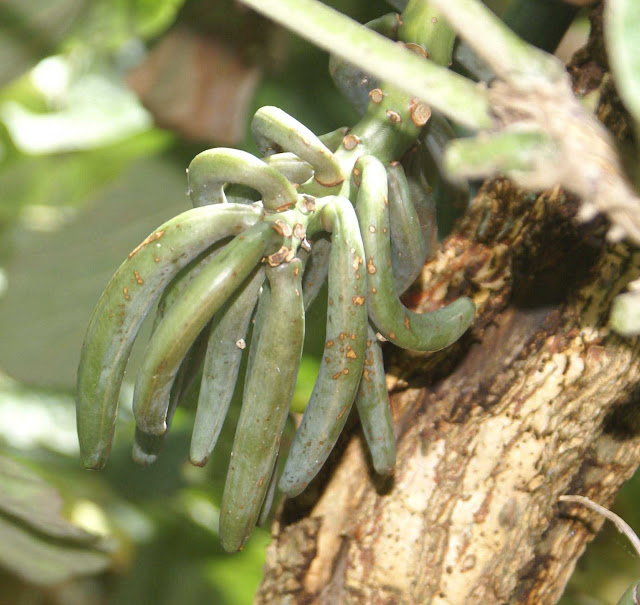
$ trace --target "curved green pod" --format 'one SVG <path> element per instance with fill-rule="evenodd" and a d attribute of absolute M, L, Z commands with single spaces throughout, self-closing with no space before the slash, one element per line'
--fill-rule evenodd
<path fill-rule="evenodd" d="M 162 291 L 182 267 L 220 239 L 237 234 L 259 221 L 262 215 L 261 210 L 252 206 L 230 205 L 193 209 L 181 214 L 162 225 L 132 251 L 108 284 L 95 309 L 86 334 L 81 354 L 77 382 L 76 409 L 81 463 L 88 468 L 100 468 L 104 465 L 111 446 L 121 383 L 128 358 L 140 325 Z"/>
<path fill-rule="evenodd" d="M 331 152 L 335 152 L 339 147 L 343 141 L 344 138 L 348 133 L 350 129 L 347 127 L 341 127 L 317 137 Z"/>
<path fill-rule="evenodd" d="M 363 372 L 355 402 L 363 431 L 372 459 L 373 467 L 378 474 L 392 474 L 395 468 L 396 450 L 391 410 L 385 378 L 385 374 L 381 347 L 371 326 L 368 325 L 367 339 Z"/>
<path fill-rule="evenodd" d="M 313 177 L 314 171 L 311 165 L 294 154 L 289 152 L 284 152 L 262 158 L 265 163 L 285 176 L 289 182 L 295 185 L 299 185 L 306 182 Z"/>
<path fill-rule="evenodd" d="M 303 291 L 305 310 L 306 312 L 317 296 L 325 282 L 329 271 L 329 260 L 331 245 L 330 239 L 327 238 L 325 234 L 317 234 L 311 244 L 311 253 L 306 264 L 303 279 Z"/>
<path fill-rule="evenodd" d="M 202 466 L 206 463 L 216 443 L 230 404 L 232 400 L 250 320 L 254 310 L 265 275 L 264 269 L 260 268 L 249 279 L 229 300 L 215 317 L 213 325 L 209 335 L 190 449 L 190 460 L 193 465 Z"/>
<path fill-rule="evenodd" d="M 279 485 L 280 490 L 291 496 L 299 494 L 317 474 L 331 451 L 347 419 L 357 391 L 363 367 L 367 328 L 366 285 L 366 275 L 364 269 L 364 250 L 354 209 L 346 198 L 338 197 L 322 210 L 322 220 L 326 230 L 332 233 L 329 266 L 329 286 L 325 348 L 317 380 L 300 425 L 292 443 Z"/>
<path fill-rule="evenodd" d="M 246 382 L 243 403 L 236 431 L 220 512 L 220 535 L 223 547 L 230 552 L 241 549 L 256 524 L 270 482 L 298 371 L 304 338 L 304 313 L 302 297 L 302 261 L 294 258 L 291 262 L 267 268 L 267 277 L 270 283 L 269 310 L 264 314 L 257 343 L 252 343 L 256 348 Z"/>
<path fill-rule="evenodd" d="M 180 297 L 191 282 L 220 251 L 226 241 L 217 243 L 194 259 L 179 272 L 164 290 L 159 300 L 152 330 L 152 335 L 164 316 L 166 310 Z M 199 373 L 206 351 L 206 338 L 204 348 L 201 344 L 206 328 L 189 350 L 181 364 L 173 385 L 169 394 L 167 418 L 167 432 L 176 409 L 183 395 L 191 386 L 195 374 Z M 145 433 L 136 427 L 134 434 L 134 442 L 132 450 L 132 457 L 135 462 L 147 466 L 154 463 L 163 447 L 167 433 L 155 435 Z"/>
<path fill-rule="evenodd" d="M 169 309 L 155 331 L 147 347 L 137 378 L 134 393 L 133 409 L 138 427 L 146 433 L 161 434 L 165 432 L 168 396 L 181 361 L 191 345 L 209 320 L 249 275 L 271 244 L 279 237 L 268 223 L 258 223 L 228 244 L 203 270 L 191 283 L 180 298 Z"/>
<path fill-rule="evenodd" d="M 356 209 L 365 248 L 369 314 L 374 324 L 384 337 L 402 348 L 419 351 L 435 351 L 446 347 L 459 339 L 473 321 L 476 307 L 470 299 L 463 297 L 438 310 L 422 314 L 414 313 L 403 306 L 396 293 L 391 268 L 387 198 L 388 192 L 385 166 L 373 156 L 362 156 L 355 165 L 361 173 L 361 182 L 357 197 Z"/>
<path fill-rule="evenodd" d="M 266 164 L 282 173 L 292 184 L 297 185 L 303 184 L 314 176 L 314 169 L 310 164 L 291 152 L 282 152 L 261 158 Z M 342 127 L 318 137 L 321 143 L 332 153 L 336 151 L 342 142 L 349 129 L 346 127 Z"/>
<path fill-rule="evenodd" d="M 413 203 L 411 191 L 402 166 L 399 162 L 392 162 L 387 168 L 389 215 L 391 250 L 391 265 L 396 292 L 402 293 L 413 283 L 420 273 L 427 257 L 428 248 L 416 210 Z"/>
<path fill-rule="evenodd" d="M 147 466 L 155 463 L 159 454 L 163 448 L 174 414 L 183 397 L 189 390 L 195 379 L 199 374 L 206 353 L 207 329 L 205 329 L 191 347 L 182 362 L 171 390 L 168 406 L 167 417 L 167 432 L 161 435 L 154 435 L 145 433 L 136 427 L 134 434 L 134 443 L 132 449 L 132 457 L 134 462 Z"/>
<path fill-rule="evenodd" d="M 252 121 L 251 128 L 256 144 L 262 155 L 271 155 L 277 147 L 293 153 L 313 167 L 315 180 L 325 186 L 332 187 L 344 181 L 344 176 L 338 163 L 331 152 L 312 131 L 290 115 L 276 107 L 268 106 L 261 108 L 256 112 Z"/>
<path fill-rule="evenodd" d="M 267 490 L 260 512 L 257 523 L 258 526 L 264 526 L 268 521 L 275 495 L 277 485 L 279 452 L 278 451 Z"/>
<path fill-rule="evenodd" d="M 264 209 L 278 211 L 294 206 L 297 200 L 296 190 L 284 175 L 249 153 L 233 149 L 217 148 L 207 150 L 197 155 L 191 162 L 187 171 L 190 197 L 195 207 L 226 202 L 224 187 L 226 183 L 241 184 L 255 189 L 261 193 Z"/>

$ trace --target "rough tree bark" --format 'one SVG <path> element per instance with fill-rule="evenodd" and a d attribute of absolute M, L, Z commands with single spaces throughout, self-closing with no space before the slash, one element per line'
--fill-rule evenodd
<path fill-rule="evenodd" d="M 320 477 L 299 497 L 285 502 L 278 514 L 256 603 L 370 604 L 554 603 L 559 598 L 579 556 L 602 522 L 592 513 L 557 501 L 561 493 L 581 494 L 607 506 L 640 462 L 640 344 L 638 339 L 623 339 L 606 328 L 611 299 L 640 273 L 640 252 L 625 244 L 606 244 L 606 219 L 580 225 L 575 219 L 579 201 L 559 188 L 539 195 L 523 192 L 502 179 L 485 184 L 436 259 L 425 266 L 420 287 L 406 301 L 423 311 L 464 294 L 474 297 L 478 310 L 474 327 L 464 338 L 444 352 L 417 356 L 388 347 L 386 361 L 398 446 L 397 471 L 391 480 L 373 475 L 362 437 L 354 420 Z M 623 143 L 630 131 L 608 80 L 599 24 L 600 12 L 596 11 L 589 47 L 574 59 L 573 72 L 576 89 L 584 93 L 599 87 L 603 93 L 599 115 Z"/>

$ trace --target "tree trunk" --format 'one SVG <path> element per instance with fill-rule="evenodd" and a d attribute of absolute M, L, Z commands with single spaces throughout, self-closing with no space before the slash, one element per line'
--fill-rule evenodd
<path fill-rule="evenodd" d="M 639 339 L 622 339 L 606 327 L 611 300 L 640 272 L 640 253 L 623 243 L 607 245 L 605 218 L 581 225 L 575 218 L 579 201 L 559 188 L 539 195 L 521 191 L 505 180 L 486 183 L 437 257 L 425 267 L 420 285 L 404 301 L 423 311 L 465 294 L 473 297 L 478 309 L 473 329 L 456 344 L 439 354 L 414 354 L 388 347 L 385 354 L 398 449 L 395 477 L 386 479 L 374 475 L 356 421 L 344 435 L 321 474 L 299 498 L 285 501 L 274 524 L 263 581 L 255 603 L 375 604 L 554 603 L 559 598 L 579 556 L 602 521 L 591 512 L 557 501 L 561 494 L 582 494 L 607 507 L 640 462 L 640 370 Z M 597 11 L 589 47 L 574 62 L 574 82 L 584 93 L 599 85 L 605 70 Z M 631 132 L 606 86 L 599 114 L 621 138 Z"/>

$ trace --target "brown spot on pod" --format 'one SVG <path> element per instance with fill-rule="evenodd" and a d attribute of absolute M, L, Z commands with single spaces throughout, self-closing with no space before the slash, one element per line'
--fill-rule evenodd
<path fill-rule="evenodd" d="M 273 230 L 280 235 L 286 237 L 291 237 L 293 231 L 290 225 L 281 219 L 276 219 L 271 225 Z"/>
<path fill-rule="evenodd" d="M 267 257 L 267 261 L 272 268 L 279 265 L 286 260 L 286 258 L 290 251 L 286 246 L 281 246 L 281 248 L 275 253 Z"/>
<path fill-rule="evenodd" d="M 408 316 L 405 316 L 404 323 L 405 328 L 408 330 L 410 330 L 410 320 Z"/>
<path fill-rule="evenodd" d="M 299 273 L 299 268 L 297 265 L 294 269 L 294 276 L 297 276 Z"/>
<path fill-rule="evenodd" d="M 126 287 L 123 288 L 123 293 L 126 300 L 130 300 L 130 296 L 128 292 L 128 288 Z"/>
<path fill-rule="evenodd" d="M 344 340 L 349 336 L 343 332 L 342 331 L 339 335 L 339 340 L 342 341 Z"/>
<path fill-rule="evenodd" d="M 415 126 L 420 127 L 424 126 L 431 117 L 431 108 L 426 104 L 422 102 L 417 99 L 412 99 L 409 107 L 411 119 Z"/>
<path fill-rule="evenodd" d="M 260 488 L 263 484 L 264 480 L 264 476 L 261 476 L 258 483 L 258 487 Z"/>
<path fill-rule="evenodd" d="M 297 238 L 303 241 L 306 237 L 306 230 L 304 225 L 300 223 L 296 223 L 294 226 L 293 231 L 293 235 Z"/>
<path fill-rule="evenodd" d="M 325 348 L 331 348 L 336 343 L 332 340 L 328 340 L 325 345 Z"/>
<path fill-rule="evenodd" d="M 352 297 L 352 302 L 354 305 L 361 306 L 364 304 L 365 300 L 366 299 L 362 296 L 354 296 L 356 297 Z"/>
<path fill-rule="evenodd" d="M 355 148 L 362 141 L 359 137 L 353 134 L 347 134 L 343 139 L 342 144 L 345 149 L 349 151 Z"/>
<path fill-rule="evenodd" d="M 136 270 L 134 270 L 134 277 L 137 283 L 141 285 L 145 282 L 144 281 L 140 276 L 138 271 Z"/>
<path fill-rule="evenodd" d="M 158 231 L 153 233 L 146 238 L 133 250 L 129 253 L 128 258 L 132 258 L 138 251 L 148 244 L 161 238 L 165 234 L 165 230 L 161 230 L 163 231 Z"/>
<path fill-rule="evenodd" d="M 376 227 L 372 225 L 369 226 L 369 230 L 371 233 L 375 233 L 376 231 Z"/>
<path fill-rule="evenodd" d="M 390 109 L 385 112 L 390 122 L 395 123 L 393 124 L 398 124 L 402 122 L 402 118 L 400 114 L 400 113 Z"/>
<path fill-rule="evenodd" d="M 339 379 L 342 375 L 342 372 L 338 372 L 331 377 L 335 380 Z"/>
<path fill-rule="evenodd" d="M 290 262 L 294 258 L 296 253 L 294 249 L 292 247 L 288 252 L 285 257 L 285 261 L 288 262 Z"/>
<path fill-rule="evenodd" d="M 357 358 L 357 354 L 353 350 L 351 346 L 347 346 L 346 357 L 351 359 L 355 359 Z"/>
<path fill-rule="evenodd" d="M 315 199 L 313 196 L 306 194 L 302 194 L 302 200 L 299 207 L 304 213 L 309 213 L 314 212 L 316 208 Z"/>
<path fill-rule="evenodd" d="M 385 93 L 379 88 L 375 88 L 369 92 L 369 96 L 371 100 L 374 104 L 378 104 L 381 103 L 385 95 Z"/>
<path fill-rule="evenodd" d="M 373 257 L 370 257 L 367 262 L 367 272 L 370 274 L 375 274 L 377 270 L 373 262 Z"/>
<path fill-rule="evenodd" d="M 403 22 L 400 15 L 401 14 L 395 13 L 395 17 L 397 22 L 399 26 L 402 26 L 403 24 Z"/>
<path fill-rule="evenodd" d="M 424 58 L 428 58 L 428 54 L 425 48 L 418 44 L 416 43 L 410 42 L 405 44 L 406 48 L 410 50 L 416 54 Z"/>
<path fill-rule="evenodd" d="M 346 407 L 347 406 L 343 407 L 336 418 L 336 420 L 340 420 L 346 411 Z"/>

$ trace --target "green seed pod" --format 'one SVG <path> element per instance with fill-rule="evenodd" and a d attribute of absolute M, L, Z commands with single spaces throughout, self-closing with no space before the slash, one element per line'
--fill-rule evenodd
<path fill-rule="evenodd" d="M 344 180 L 339 163 L 335 159 L 332 152 L 309 129 L 287 113 L 276 107 L 267 106 L 259 109 L 254 116 L 251 127 L 256 144 L 263 155 L 271 155 L 279 146 L 282 150 L 292 152 L 313 167 L 315 180 L 325 186 L 331 187 L 339 184 Z"/>
<path fill-rule="evenodd" d="M 189 350 L 181 364 L 170 393 L 167 415 L 167 432 L 161 435 L 153 435 L 145 433 L 136 427 L 134 434 L 134 442 L 132 450 L 132 457 L 134 462 L 147 466 L 155 463 L 159 454 L 163 448 L 175 411 L 185 395 L 190 389 L 194 381 L 200 374 L 206 351 L 208 328 L 204 329 Z"/>
<path fill-rule="evenodd" d="M 396 451 L 392 417 L 386 382 L 381 348 L 374 331 L 369 324 L 368 329 L 363 373 L 355 400 L 361 424 L 370 453 L 375 471 L 380 474 L 392 474 L 395 467 Z"/>
<path fill-rule="evenodd" d="M 460 338 L 472 322 L 475 314 L 475 306 L 471 300 L 463 297 L 436 311 L 420 314 L 414 313 L 403 306 L 396 293 L 391 268 L 387 198 L 387 188 L 386 171 L 383 164 L 373 156 L 362 156 L 355 166 L 361 171 L 362 179 L 357 198 L 356 208 L 366 254 L 366 265 L 368 292 L 368 308 L 371 319 L 383 336 L 398 346 L 416 351 L 435 351 L 448 346 Z"/>
<path fill-rule="evenodd" d="M 332 449 L 347 419 L 357 391 L 363 368 L 367 325 L 366 300 L 366 282 L 363 264 L 364 251 L 355 213 L 351 204 L 346 198 L 337 197 L 322 210 L 322 219 L 326 229 L 332 233 L 329 266 L 329 287 L 325 349 L 317 380 L 302 420 L 291 447 L 279 485 L 281 491 L 291 496 L 299 494 L 319 471 Z"/>
<path fill-rule="evenodd" d="M 269 308 L 264 314 L 258 338 L 251 346 L 257 348 L 251 358 L 251 364 L 245 385 L 244 398 L 235 436 L 220 512 L 220 535 L 223 547 L 230 552 L 241 549 L 256 524 L 271 478 L 299 367 L 304 337 L 304 313 L 302 297 L 302 261 L 294 258 L 291 262 L 267 268 L 267 277 L 270 283 Z"/>
<path fill-rule="evenodd" d="M 311 245 L 311 254 L 306 264 L 303 280 L 303 291 L 305 311 L 308 309 L 319 293 L 326 280 L 329 269 L 329 260 L 331 244 L 330 240 L 323 234 L 319 234 L 314 237 L 314 240 Z"/>
<path fill-rule="evenodd" d="M 263 204 L 266 209 L 278 211 L 294 206 L 297 200 L 296 190 L 284 175 L 249 153 L 233 149 L 218 148 L 208 150 L 198 154 L 190 164 L 188 170 L 189 191 L 193 205 L 197 207 L 205 205 L 223 203 L 227 202 L 223 188 L 226 182 L 248 186 L 262 193 Z"/>
<path fill-rule="evenodd" d="M 268 521 L 275 495 L 277 485 L 278 469 L 279 451 L 274 465 L 274 466 L 265 498 L 261 508 L 260 514 L 257 523 L 258 526 L 264 526 Z"/>
<path fill-rule="evenodd" d="M 391 243 L 391 264 L 395 287 L 397 293 L 402 293 L 413 283 L 420 273 L 427 257 L 428 247 L 422 232 L 421 225 L 413 203 L 410 188 L 401 164 L 393 161 L 387 169 L 388 187 L 389 219 Z"/>
<path fill-rule="evenodd" d="M 195 209 L 185 212 L 162 225 L 133 250 L 112 278 L 99 301 L 89 325 L 81 354 L 77 386 L 77 424 L 80 447 L 80 458 L 83 465 L 89 468 L 100 468 L 104 465 L 111 446 L 121 383 L 128 358 L 140 325 L 162 291 L 182 267 L 217 241 L 239 233 L 259 220 L 262 213 L 258 208 L 236 205 L 228 205 Z"/>
<path fill-rule="evenodd" d="M 190 284 L 181 297 L 166 313 L 149 342 L 138 373 L 134 394 L 133 410 L 138 427 L 146 433 L 160 434 L 165 433 L 168 396 L 181 361 L 191 345 L 210 319 L 248 276 L 260 260 L 269 246 L 276 241 L 276 234 L 269 224 L 260 223 L 235 238 L 217 255 Z"/>
<path fill-rule="evenodd" d="M 214 324 L 209 335 L 200 391 L 194 425 L 190 451 L 190 460 L 193 465 L 204 466 L 215 446 L 233 395 L 249 325 L 265 276 L 264 268 L 260 268 L 249 279 L 231 298 L 214 318 Z"/>

